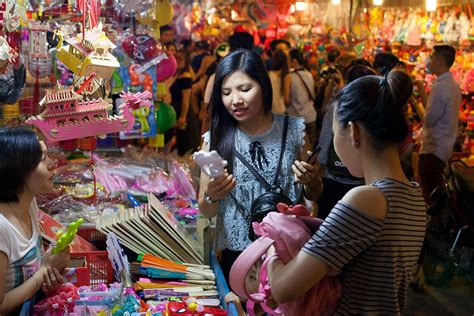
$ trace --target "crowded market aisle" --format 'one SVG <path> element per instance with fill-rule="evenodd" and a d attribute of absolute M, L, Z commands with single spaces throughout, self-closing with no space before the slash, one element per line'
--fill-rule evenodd
<path fill-rule="evenodd" d="M 288 315 L 346 314 L 473 315 L 474 284 L 474 142 L 474 19 L 470 3 L 447 2 L 437 6 L 432 0 L 400 1 L 275 1 L 152 0 L 24 1 L 3 0 L 0 4 L 0 272 L 0 315 L 176 315 L 182 312 L 195 315 L 283 314 Z"/>

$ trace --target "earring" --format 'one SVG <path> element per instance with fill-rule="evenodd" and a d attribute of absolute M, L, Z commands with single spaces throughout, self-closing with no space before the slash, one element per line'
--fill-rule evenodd
<path fill-rule="evenodd" d="M 360 145 L 358 141 L 354 141 L 354 146 L 357 148 L 359 148 L 359 144 Z"/>

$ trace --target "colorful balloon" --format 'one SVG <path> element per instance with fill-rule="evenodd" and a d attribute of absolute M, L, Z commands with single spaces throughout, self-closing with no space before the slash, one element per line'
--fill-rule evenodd
<path fill-rule="evenodd" d="M 161 134 L 164 133 L 173 127 L 176 121 L 176 113 L 173 107 L 170 105 L 162 101 L 161 101 L 156 104 L 157 109 L 156 112 L 156 126 L 157 132 Z"/>
<path fill-rule="evenodd" d="M 135 0 L 114 0 L 114 6 L 116 10 L 123 12 L 127 14 L 139 14 L 151 8 L 154 2 L 153 0 L 139 0 L 141 1 Z"/>
<path fill-rule="evenodd" d="M 176 58 L 172 55 L 168 55 L 168 58 L 161 61 L 157 66 L 157 80 L 158 82 L 162 82 L 164 81 L 175 74 L 177 66 Z"/>
<path fill-rule="evenodd" d="M 64 4 L 64 0 L 29 0 L 28 3 L 28 11 L 37 11 L 40 7 L 43 11 L 48 10 L 59 7 Z"/>

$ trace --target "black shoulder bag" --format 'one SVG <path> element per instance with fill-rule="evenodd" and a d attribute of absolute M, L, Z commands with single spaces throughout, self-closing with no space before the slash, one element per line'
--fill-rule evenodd
<path fill-rule="evenodd" d="M 286 145 L 286 141 L 289 117 L 285 115 L 283 132 L 282 134 L 281 149 L 277 166 L 272 184 L 269 184 L 247 160 L 238 152 L 234 149 L 234 156 L 238 158 L 253 174 L 256 178 L 265 188 L 267 192 L 264 193 L 256 198 L 252 203 L 249 215 L 248 215 L 247 220 L 249 227 L 249 238 L 252 242 L 258 237 L 253 233 L 252 222 L 261 222 L 266 215 L 270 212 L 277 212 L 276 204 L 280 203 L 284 203 L 291 206 L 293 203 L 290 198 L 283 194 L 283 189 L 278 184 L 278 178 Z M 239 208 L 243 209 L 243 208 L 233 195 L 231 195 Z"/>

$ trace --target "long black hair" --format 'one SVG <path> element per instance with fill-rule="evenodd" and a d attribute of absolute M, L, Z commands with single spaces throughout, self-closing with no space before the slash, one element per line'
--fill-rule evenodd
<path fill-rule="evenodd" d="M 237 71 L 241 71 L 260 84 L 262 91 L 262 101 L 265 113 L 270 113 L 272 105 L 272 89 L 270 80 L 263 61 L 257 53 L 247 50 L 237 50 L 232 52 L 220 61 L 217 67 L 216 71 L 214 84 L 209 106 L 211 111 L 210 150 L 216 150 L 224 159 L 228 161 L 228 171 L 232 173 L 233 152 L 235 131 L 237 127 L 237 122 L 228 112 L 222 101 L 222 86 L 224 78 Z"/>
<path fill-rule="evenodd" d="M 340 91 L 336 102 L 336 107 L 337 119 L 345 129 L 350 121 L 355 122 L 361 122 L 372 137 L 375 148 L 381 149 L 390 144 L 402 142 L 406 137 L 408 130 L 408 125 L 404 113 L 404 109 L 413 90 L 413 86 L 411 78 L 405 73 L 400 71 L 391 71 L 386 77 L 370 75 L 354 80 Z"/>
<path fill-rule="evenodd" d="M 191 58 L 190 54 L 186 51 L 182 49 L 176 51 L 176 54 L 181 54 L 183 55 L 184 63 L 184 67 L 180 69 L 177 69 L 176 74 L 177 77 L 181 76 L 183 73 L 187 72 L 191 72 Z"/>
<path fill-rule="evenodd" d="M 289 73 L 289 62 L 288 58 L 286 54 L 280 51 L 277 51 L 272 58 L 271 65 L 271 70 L 276 71 L 280 70 L 281 71 L 280 75 L 281 85 L 281 91 L 283 94 L 284 88 L 284 80 L 285 76 Z"/>
<path fill-rule="evenodd" d="M 39 164 L 43 155 L 40 143 L 35 133 L 30 129 L 22 127 L 16 127 L 10 128 L 0 128 L 0 202 L 6 203 L 19 201 L 18 195 L 24 191 L 27 178 L 30 174 Z"/>
<path fill-rule="evenodd" d="M 289 54 L 291 59 L 296 60 L 302 68 L 308 69 L 308 67 L 303 55 L 299 49 L 291 49 L 290 53 Z"/>

